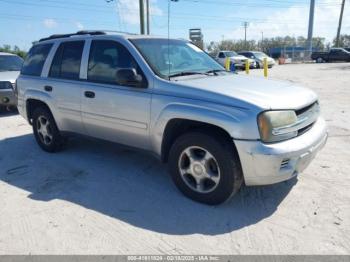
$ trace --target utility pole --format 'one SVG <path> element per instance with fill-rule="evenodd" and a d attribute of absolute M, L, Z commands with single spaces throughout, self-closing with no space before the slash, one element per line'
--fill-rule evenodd
<path fill-rule="evenodd" d="M 147 35 L 151 34 L 150 33 L 150 4 L 149 0 L 146 0 L 146 15 L 147 31 Z"/>
<path fill-rule="evenodd" d="M 140 18 L 140 34 L 143 34 L 141 35 L 145 34 L 144 18 L 144 0 L 139 0 L 139 4 Z"/>
<path fill-rule="evenodd" d="M 313 30 L 314 18 L 315 0 L 310 0 L 310 4 L 309 19 L 308 35 L 307 44 L 307 49 L 309 52 L 309 56 L 311 56 L 312 50 L 312 42 Z"/>
<path fill-rule="evenodd" d="M 343 13 L 345 4 L 345 0 L 342 0 L 341 10 L 339 19 L 339 23 L 337 32 L 336 43 L 336 47 L 339 47 L 340 41 L 340 35 L 342 23 Z"/>
<path fill-rule="evenodd" d="M 263 47 L 264 35 L 262 30 L 261 35 L 262 35 L 261 42 L 261 51 L 263 51 Z"/>
<path fill-rule="evenodd" d="M 249 25 L 249 23 L 248 22 L 244 22 L 243 24 L 245 32 L 245 36 L 244 40 L 245 50 L 247 47 L 247 28 Z"/>

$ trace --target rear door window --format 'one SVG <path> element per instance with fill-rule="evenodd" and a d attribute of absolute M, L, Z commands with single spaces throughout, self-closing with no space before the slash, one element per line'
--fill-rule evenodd
<path fill-rule="evenodd" d="M 53 45 L 54 44 L 39 44 L 32 47 L 27 55 L 22 67 L 21 74 L 26 75 L 36 76 L 40 76 L 46 59 Z"/>
<path fill-rule="evenodd" d="M 82 56 L 84 45 L 84 41 L 73 41 L 61 43 L 57 50 L 52 63 L 49 74 L 49 77 L 68 79 L 76 80 L 79 79 L 81 63 Z"/>

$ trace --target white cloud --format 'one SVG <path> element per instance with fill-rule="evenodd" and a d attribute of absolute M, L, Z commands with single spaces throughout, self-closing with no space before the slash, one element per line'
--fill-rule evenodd
<path fill-rule="evenodd" d="M 117 11 L 121 21 L 127 24 L 134 25 L 135 25 L 139 24 L 140 20 L 139 19 L 139 1 L 133 0 L 118 0 L 116 4 L 116 11 Z M 151 0 L 150 3 L 150 15 L 163 15 L 163 11 L 159 8 L 157 4 L 157 0 Z"/>
<path fill-rule="evenodd" d="M 253 39 L 257 40 L 261 39 L 261 32 L 263 32 L 265 37 L 283 36 L 288 35 L 297 37 L 298 36 L 302 36 L 307 37 L 308 30 L 309 6 L 301 7 L 291 7 L 284 11 L 273 11 L 269 16 L 265 17 L 263 23 L 255 22 L 251 22 L 247 30 L 247 39 Z M 325 37 L 327 41 L 332 41 L 336 34 L 340 10 L 339 5 L 328 5 L 330 6 L 322 5 L 316 6 L 315 11 L 313 36 Z M 244 28 L 241 27 L 225 34 L 225 38 L 242 39 L 244 36 Z M 345 33 L 349 31 L 350 27 L 348 26 L 350 22 L 350 9 L 344 9 L 342 33 Z"/>
<path fill-rule="evenodd" d="M 77 21 L 76 23 L 75 21 L 75 25 L 79 30 L 83 30 L 84 28 L 84 26 L 81 22 Z"/>
<path fill-rule="evenodd" d="M 58 26 L 58 23 L 53 19 L 51 19 L 47 18 L 49 19 L 45 19 L 44 18 L 43 23 L 46 28 L 54 28 Z"/>

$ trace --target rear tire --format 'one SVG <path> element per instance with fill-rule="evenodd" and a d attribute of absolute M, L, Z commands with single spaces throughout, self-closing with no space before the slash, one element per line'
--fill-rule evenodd
<path fill-rule="evenodd" d="M 194 131 L 183 135 L 178 138 L 172 146 L 169 153 L 169 161 L 168 165 L 171 176 L 178 189 L 185 195 L 193 200 L 210 205 L 217 205 L 226 201 L 238 191 L 243 181 L 243 177 L 238 156 L 233 144 L 217 136 L 198 131 Z"/>
<path fill-rule="evenodd" d="M 60 133 L 58 129 L 54 119 L 51 113 L 47 108 L 43 107 L 39 107 L 34 110 L 33 115 L 33 132 L 36 140 L 38 144 L 44 151 L 52 153 L 52 152 L 56 152 L 62 149 L 63 143 L 63 138 Z"/>

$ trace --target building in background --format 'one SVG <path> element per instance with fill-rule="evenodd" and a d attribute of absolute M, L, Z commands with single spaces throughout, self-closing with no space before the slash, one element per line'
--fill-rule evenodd
<path fill-rule="evenodd" d="M 295 62 L 308 60 L 307 53 L 308 55 L 308 51 L 306 47 L 284 46 L 286 47 L 279 47 L 269 48 L 268 51 L 269 56 L 270 56 L 275 59 L 280 58 L 290 59 L 290 62 Z M 312 48 L 312 52 L 317 51 L 319 51 L 319 48 Z"/>
<path fill-rule="evenodd" d="M 201 31 L 201 29 L 197 28 L 195 29 L 189 29 L 189 38 L 194 44 L 202 49 L 203 49 L 204 45 L 203 39 L 203 35 Z"/>

